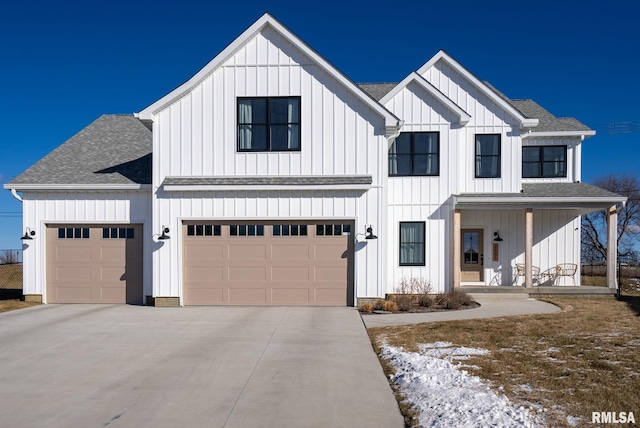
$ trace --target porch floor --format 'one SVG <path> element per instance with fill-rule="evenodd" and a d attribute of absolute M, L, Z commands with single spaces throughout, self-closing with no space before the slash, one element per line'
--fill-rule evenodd
<path fill-rule="evenodd" d="M 527 294 L 532 297 L 539 296 L 556 296 L 560 295 L 571 296 L 614 296 L 616 293 L 616 289 L 594 286 L 535 286 L 531 288 L 526 288 L 522 286 L 461 286 L 460 290 L 467 293 L 480 294 L 509 294 L 518 295 Z"/>

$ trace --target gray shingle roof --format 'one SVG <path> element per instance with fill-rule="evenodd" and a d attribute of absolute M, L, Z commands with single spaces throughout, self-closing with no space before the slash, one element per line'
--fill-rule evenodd
<path fill-rule="evenodd" d="M 486 193 L 461 194 L 460 197 L 472 197 L 485 198 L 489 197 L 506 198 L 546 198 L 565 198 L 568 200 L 572 198 L 608 198 L 614 200 L 621 200 L 625 198 L 617 194 L 589 184 L 580 182 L 572 183 L 522 183 L 522 192 L 518 193 L 496 193 L 498 194 Z"/>
<path fill-rule="evenodd" d="M 555 116 L 531 99 L 523 99 L 513 100 L 509 98 L 489 83 L 490 82 L 482 82 L 503 99 L 516 109 L 522 113 L 525 117 L 539 120 L 539 125 L 532 129 L 533 132 L 556 132 L 579 131 L 591 131 L 591 129 L 574 118 L 567 117 L 563 118 L 559 118 Z"/>
<path fill-rule="evenodd" d="M 531 130 L 534 132 L 549 132 L 582 131 L 590 131 L 591 129 L 574 118 L 557 118 L 548 111 L 534 101 L 529 99 L 524 100 L 510 100 L 511 105 L 523 113 L 526 117 L 539 119 L 539 124 Z"/>
<path fill-rule="evenodd" d="M 343 176 L 240 176 L 230 177 L 214 176 L 192 177 L 166 177 L 163 183 L 165 185 L 208 185 L 217 186 L 234 185 L 241 186 L 264 185 L 278 186 L 287 185 L 372 185 L 372 176 L 368 175 L 345 175 Z"/>
<path fill-rule="evenodd" d="M 131 115 L 103 115 L 14 179 L 6 186 L 33 185 L 76 184 L 84 185 L 137 184 L 151 184 L 151 174 L 152 133 L 140 120 Z"/>
<path fill-rule="evenodd" d="M 381 99 L 389 92 L 399 84 L 397 83 L 364 83 L 357 85 L 378 102 Z"/>

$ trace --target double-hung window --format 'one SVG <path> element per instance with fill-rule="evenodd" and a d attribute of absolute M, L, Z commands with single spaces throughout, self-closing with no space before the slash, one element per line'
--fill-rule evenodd
<path fill-rule="evenodd" d="M 250 97 L 237 99 L 238 151 L 244 152 L 269 151 L 299 151 L 301 135 L 300 122 L 300 97 Z"/>
<path fill-rule="evenodd" d="M 522 178 L 554 178 L 567 176 L 567 147 L 563 145 L 559 146 L 524 146 L 522 149 Z"/>
<path fill-rule="evenodd" d="M 388 155 L 389 169 L 389 176 L 439 176 L 439 132 L 409 132 L 407 133 L 401 133 L 390 147 Z"/>
<path fill-rule="evenodd" d="M 501 162 L 501 138 L 500 134 L 476 134 L 475 139 L 475 178 L 500 178 L 501 170 L 500 166 Z"/>
<path fill-rule="evenodd" d="M 425 222 L 400 222 L 399 257 L 399 262 L 400 266 L 425 266 Z"/>

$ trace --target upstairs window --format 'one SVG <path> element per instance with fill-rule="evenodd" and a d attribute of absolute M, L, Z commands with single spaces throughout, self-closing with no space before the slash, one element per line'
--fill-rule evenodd
<path fill-rule="evenodd" d="M 500 166 L 501 162 L 501 138 L 500 134 L 476 134 L 475 139 L 475 178 L 500 178 L 501 172 Z"/>
<path fill-rule="evenodd" d="M 301 135 L 300 124 L 300 97 L 254 97 L 250 98 L 238 98 L 238 110 L 237 114 L 238 128 L 238 151 L 245 152 L 292 151 L 299 151 Z"/>
<path fill-rule="evenodd" d="M 555 178 L 567 176 L 567 147 L 563 145 L 561 146 L 525 146 L 522 150 L 522 178 Z"/>
<path fill-rule="evenodd" d="M 388 156 L 389 166 L 389 176 L 439 176 L 439 132 L 410 132 L 408 133 L 401 133 L 390 147 Z"/>

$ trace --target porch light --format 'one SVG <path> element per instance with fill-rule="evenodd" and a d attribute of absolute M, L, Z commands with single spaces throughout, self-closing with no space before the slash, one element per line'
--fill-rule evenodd
<path fill-rule="evenodd" d="M 495 233 L 493 234 L 495 238 L 494 239 L 495 242 L 501 242 L 504 240 L 500 237 L 499 232 L 500 231 L 495 231 L 497 232 L 493 232 Z"/>
<path fill-rule="evenodd" d="M 371 225 L 368 227 L 367 227 L 365 235 L 365 239 L 369 240 L 373 239 L 377 239 L 377 236 L 373 234 L 373 230 Z"/>
<path fill-rule="evenodd" d="M 162 228 L 162 232 L 161 234 L 158 238 L 158 240 L 167 240 L 171 238 L 169 237 L 171 236 L 167 235 L 170 231 L 170 230 L 167 226 L 166 228 L 163 224 Z"/>
<path fill-rule="evenodd" d="M 27 226 L 24 236 L 19 239 L 24 240 L 30 240 L 34 239 L 31 237 L 35 236 L 36 232 L 31 230 Z"/>

